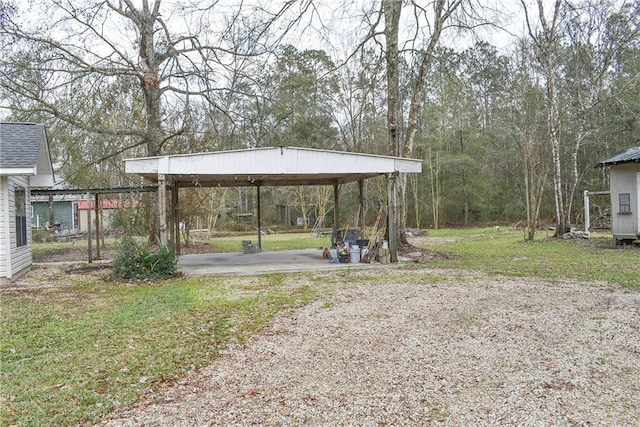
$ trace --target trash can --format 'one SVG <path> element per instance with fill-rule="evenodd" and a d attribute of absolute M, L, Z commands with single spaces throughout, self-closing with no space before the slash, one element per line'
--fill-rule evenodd
<path fill-rule="evenodd" d="M 355 243 L 357 246 L 361 248 L 361 252 L 362 252 L 362 248 L 367 247 L 369 243 L 369 239 L 357 239 Z"/>
<path fill-rule="evenodd" d="M 353 263 L 359 263 L 360 261 L 360 256 L 361 252 L 360 248 L 356 245 L 355 245 L 351 247 L 350 252 L 350 262 Z"/>

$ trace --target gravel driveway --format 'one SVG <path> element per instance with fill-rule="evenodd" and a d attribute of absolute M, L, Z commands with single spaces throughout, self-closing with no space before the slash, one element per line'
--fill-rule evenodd
<path fill-rule="evenodd" d="M 331 297 L 278 317 L 269 331 L 247 344 L 227 349 L 214 363 L 149 397 L 150 402 L 126 412 L 114 413 L 102 426 L 356 425 L 640 425 L 640 292 L 599 283 L 547 282 L 426 269 L 416 270 L 411 283 L 399 283 L 391 271 L 366 285 L 346 286 Z"/>

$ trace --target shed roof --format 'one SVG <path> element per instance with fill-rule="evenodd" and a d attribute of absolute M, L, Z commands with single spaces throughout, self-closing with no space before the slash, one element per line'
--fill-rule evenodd
<path fill-rule="evenodd" d="M 125 171 L 142 176 L 156 183 L 159 174 L 171 175 L 178 186 L 222 186 L 233 187 L 257 185 L 271 186 L 294 185 L 323 185 L 340 184 L 394 172 L 411 173 L 421 173 L 422 160 L 377 155 L 293 147 L 272 147 L 264 148 L 137 158 L 125 160 Z"/>
<path fill-rule="evenodd" d="M 605 166 L 609 166 L 618 164 L 633 163 L 640 163 L 640 147 L 633 147 L 624 152 L 602 161 L 597 165 L 601 167 Z"/>
<path fill-rule="evenodd" d="M 31 123 L 12 123 L 2 122 L 0 126 L 0 175 L 24 175 L 31 176 L 31 185 L 37 187 L 47 187 L 53 185 L 53 172 L 45 126 L 41 124 Z"/>

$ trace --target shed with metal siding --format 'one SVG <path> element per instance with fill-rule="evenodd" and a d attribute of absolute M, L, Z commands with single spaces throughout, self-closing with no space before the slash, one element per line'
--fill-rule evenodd
<path fill-rule="evenodd" d="M 608 167 L 610 171 L 610 192 L 612 215 L 612 234 L 616 242 L 630 242 L 640 239 L 640 147 L 634 147 L 600 162 L 598 167 Z"/>

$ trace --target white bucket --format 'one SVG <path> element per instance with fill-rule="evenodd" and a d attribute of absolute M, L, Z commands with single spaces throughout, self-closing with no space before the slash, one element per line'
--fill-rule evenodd
<path fill-rule="evenodd" d="M 384 249 L 388 249 L 388 242 L 385 240 L 383 240 L 382 243 L 382 248 Z"/>
<path fill-rule="evenodd" d="M 359 263 L 360 261 L 360 254 L 361 252 L 359 247 L 357 246 L 355 246 L 350 249 L 350 263 Z"/>

